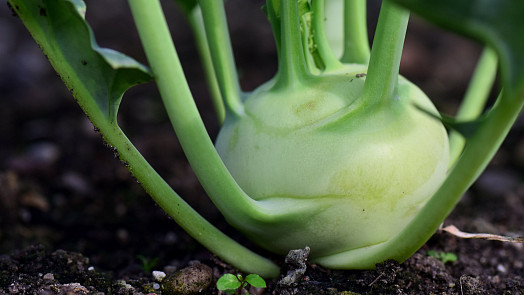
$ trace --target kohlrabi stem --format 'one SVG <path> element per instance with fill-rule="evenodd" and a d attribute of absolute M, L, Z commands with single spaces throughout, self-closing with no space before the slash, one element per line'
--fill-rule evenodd
<path fill-rule="evenodd" d="M 376 31 L 372 47 L 371 55 L 367 74 L 362 96 L 363 102 L 368 105 L 377 104 L 382 104 L 395 98 L 397 89 L 400 63 L 405 36 L 410 12 L 387 0 L 383 0 Z"/>
<path fill-rule="evenodd" d="M 490 48 L 486 46 L 480 58 L 461 105 L 455 117 L 456 122 L 472 121 L 480 116 L 483 112 L 495 79 L 497 71 L 497 54 Z M 449 135 L 450 155 L 450 165 L 454 164 L 460 155 L 464 147 L 466 140 L 460 133 L 452 130 Z"/>
<path fill-rule="evenodd" d="M 366 0 L 344 0 L 344 49 L 341 61 L 345 63 L 352 63 L 367 64 L 370 57 L 370 51 L 367 27 L 367 21 Z"/>
<path fill-rule="evenodd" d="M 321 58 L 324 65 L 324 71 L 330 71 L 335 70 L 343 66 L 338 59 L 333 53 L 330 46 L 326 35 L 324 23 L 325 19 L 325 0 L 316 0 L 312 2 L 313 18 L 312 22 L 314 38 L 320 58 Z"/>
<path fill-rule="evenodd" d="M 243 193 L 239 187 L 230 184 L 233 180 L 217 153 L 206 131 L 192 97 L 173 43 L 159 0 L 129 0 L 129 2 L 140 37 L 167 112 L 182 146 L 191 165 L 202 184 L 210 196 L 217 196 L 213 199 L 220 210 L 228 211 L 226 215 L 231 216 L 232 221 L 238 223 L 234 216 L 240 216 L 240 221 L 252 215 L 257 217 L 258 211 L 255 202 Z M 195 213 L 188 213 L 183 210 L 185 214 L 181 217 L 175 214 L 171 216 L 177 221 L 181 223 L 186 231 L 223 260 L 246 272 L 257 273 L 267 277 L 274 277 L 278 275 L 279 269 L 274 263 L 252 252 L 224 235 L 218 234 L 211 226 L 200 223 L 193 224 L 191 220 L 201 218 Z M 191 218 L 189 222 L 184 218 Z M 162 204 L 166 206 L 174 206 L 167 204 Z"/>
<path fill-rule="evenodd" d="M 201 11 L 198 5 L 187 15 L 189 24 L 192 29 L 200 56 L 204 69 L 206 79 L 209 89 L 211 97 L 219 123 L 222 124 L 225 118 L 225 110 L 224 103 L 218 83 L 216 73 L 214 68 L 210 50 L 206 39 L 204 25 Z"/>
<path fill-rule="evenodd" d="M 278 58 L 278 64 L 277 81 L 274 87 L 294 87 L 302 84 L 308 74 L 305 61 L 305 52 L 304 54 L 301 38 L 298 7 L 297 1 L 293 0 L 288 1 L 284 0 L 280 0 L 280 46 L 281 46 Z"/>
<path fill-rule="evenodd" d="M 220 0 L 199 0 L 203 18 L 207 38 L 214 67 L 222 97 L 226 108 L 226 115 L 238 115 L 243 114 L 243 105 L 241 101 L 241 91 L 233 54 L 227 23 L 224 5 L 224 1 Z"/>

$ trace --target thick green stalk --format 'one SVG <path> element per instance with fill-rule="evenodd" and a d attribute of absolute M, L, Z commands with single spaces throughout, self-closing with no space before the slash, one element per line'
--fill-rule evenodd
<path fill-rule="evenodd" d="M 325 15 L 325 4 L 324 0 L 316 0 L 312 2 L 313 18 L 312 22 L 313 28 L 314 39 L 317 46 L 317 49 L 324 65 L 324 71 L 331 71 L 336 70 L 342 67 L 341 63 L 338 59 L 333 53 L 329 44 L 325 31 L 324 21 Z"/>
<path fill-rule="evenodd" d="M 224 4 L 222 0 L 199 0 L 203 18 L 208 43 L 218 83 L 226 109 L 226 115 L 238 115 L 243 114 L 243 105 L 241 101 L 241 91 L 233 54 L 226 18 Z"/>
<path fill-rule="evenodd" d="M 481 56 L 478 63 L 463 100 L 455 118 L 459 122 L 474 120 L 481 114 L 484 109 L 496 76 L 497 66 L 497 55 L 491 48 L 486 47 Z M 460 133 L 452 130 L 449 135 L 450 149 L 450 165 L 454 164 L 460 155 L 466 142 L 465 138 Z"/>
<path fill-rule="evenodd" d="M 344 0 L 344 50 L 340 61 L 347 63 L 352 63 L 367 64 L 370 57 L 370 51 L 367 28 L 367 21 L 366 0 Z"/>
<path fill-rule="evenodd" d="M 204 126 L 192 97 L 184 75 L 163 14 L 162 9 L 158 0 L 129 0 L 130 5 L 139 33 L 142 43 L 156 80 L 161 95 L 168 114 L 188 159 L 203 186 L 210 196 L 215 196 L 213 200 L 219 209 L 228 212 L 227 216 L 237 216 L 242 220 L 252 216 L 256 217 L 260 211 L 253 200 L 246 196 L 234 182 L 217 154 Z M 206 247 L 222 259 L 244 271 L 258 273 L 267 277 L 273 277 L 279 274 L 279 268 L 270 261 L 256 254 L 227 238 L 213 234 L 205 240 L 203 236 L 193 228 L 187 231 L 196 237 Z"/>
<path fill-rule="evenodd" d="M 210 50 L 206 39 L 205 32 L 201 10 L 199 6 L 197 6 L 187 15 L 188 21 L 193 32 L 201 60 L 204 68 L 205 76 L 209 89 L 211 97 L 219 123 L 222 124 L 225 118 L 225 108 L 224 103 L 218 83 L 214 68 Z"/>
<path fill-rule="evenodd" d="M 305 56 L 300 32 L 299 15 L 297 1 L 286 1 L 282 0 L 280 3 L 280 50 L 278 58 L 278 64 L 277 81 L 274 87 L 299 87 L 308 76 L 308 71 L 306 67 Z"/>
<path fill-rule="evenodd" d="M 369 105 L 382 104 L 395 98 L 398 84 L 399 69 L 402 52 L 409 16 L 409 12 L 406 10 L 389 1 L 383 1 L 372 48 L 367 75 L 363 91 L 363 103 Z"/>

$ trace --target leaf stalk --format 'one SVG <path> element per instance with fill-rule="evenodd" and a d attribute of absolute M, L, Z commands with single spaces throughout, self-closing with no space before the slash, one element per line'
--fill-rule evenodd
<path fill-rule="evenodd" d="M 226 116 L 238 116 L 243 114 L 243 105 L 241 101 L 241 91 L 232 49 L 223 1 L 219 0 L 199 0 L 206 34 L 210 52 L 219 87 L 226 109 Z"/>
<path fill-rule="evenodd" d="M 406 10 L 389 1 L 385 0 L 382 4 L 370 58 L 368 70 L 362 96 L 363 102 L 367 105 L 383 104 L 395 98 L 397 90 L 400 63 L 405 36 L 409 18 L 409 12 Z"/>
<path fill-rule="evenodd" d="M 278 71 L 276 75 L 276 82 L 273 89 L 282 87 L 290 89 L 301 86 L 309 75 L 306 65 L 302 42 L 300 29 L 298 5 L 297 1 L 290 1 L 280 0 L 280 50 L 278 58 Z M 273 8 L 272 0 L 268 0 L 268 8 Z"/>
<path fill-rule="evenodd" d="M 367 27 L 367 21 L 366 0 L 344 0 L 344 49 L 341 61 L 345 63 L 352 63 L 367 64 L 370 57 L 370 50 Z"/>
<path fill-rule="evenodd" d="M 327 38 L 325 31 L 324 21 L 325 15 L 325 0 L 316 0 L 312 2 L 313 18 L 313 22 L 312 20 L 314 38 L 317 46 L 317 49 L 324 65 L 324 72 L 334 71 L 341 68 L 342 64 L 333 53 L 329 44 Z"/>

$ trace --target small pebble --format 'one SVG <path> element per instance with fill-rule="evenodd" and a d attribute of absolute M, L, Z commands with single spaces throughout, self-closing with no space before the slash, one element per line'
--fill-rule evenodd
<path fill-rule="evenodd" d="M 285 263 L 288 268 L 286 276 L 281 279 L 278 283 L 280 285 L 289 286 L 301 280 L 306 272 L 307 266 L 306 264 L 308 256 L 310 252 L 310 248 L 306 245 L 305 249 L 301 249 L 293 250 L 289 251 L 289 252 L 285 259 Z"/>
<path fill-rule="evenodd" d="M 160 284 L 156 283 L 153 284 L 153 289 L 156 290 L 160 289 Z"/>
<path fill-rule="evenodd" d="M 153 271 L 152 274 L 155 280 L 159 282 L 160 282 L 166 277 L 166 273 L 165 273 L 161 271 Z"/>
<path fill-rule="evenodd" d="M 54 275 L 51 273 L 46 273 L 43 277 L 44 280 L 48 280 L 50 281 L 54 280 Z"/>
<path fill-rule="evenodd" d="M 208 266 L 200 263 L 196 263 L 177 272 L 165 278 L 162 282 L 162 294 L 169 295 L 187 295 L 198 294 L 208 289 L 213 280 L 212 269 Z"/>
<path fill-rule="evenodd" d="M 84 286 L 79 283 L 68 283 L 66 284 L 59 284 L 51 286 L 55 291 L 56 293 L 53 294 L 74 294 L 85 295 L 89 294 L 89 290 Z"/>
<path fill-rule="evenodd" d="M 506 268 L 501 264 L 498 264 L 497 266 L 497 270 L 500 272 L 504 273 L 506 272 Z"/>
<path fill-rule="evenodd" d="M 121 287 L 117 289 L 116 294 L 135 294 L 135 289 L 132 285 L 128 284 L 124 284 L 126 285 L 121 285 Z"/>

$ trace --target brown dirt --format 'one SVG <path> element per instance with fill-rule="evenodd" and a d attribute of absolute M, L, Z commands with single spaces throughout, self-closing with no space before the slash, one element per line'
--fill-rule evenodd
<path fill-rule="evenodd" d="M 152 276 L 151 270 L 163 271 L 168 275 L 191 265 L 187 272 L 198 270 L 200 282 L 212 281 L 203 294 L 218 294 L 213 282 L 221 275 L 235 270 L 219 261 L 189 237 L 154 204 L 101 140 L 17 19 L 1 4 L 0 9 L 0 94 L 0 277 L 0 294 L 110 294 L 167 293 Z M 255 291 L 259 294 L 524 294 L 524 251 L 522 245 L 491 241 L 459 239 L 446 233 L 438 233 L 406 263 L 387 262 L 370 271 L 334 271 L 310 264 L 301 280 L 290 286 L 279 285 L 278 280 L 268 281 L 268 289 Z M 510 135 L 488 169 L 462 200 L 444 224 L 453 224 L 466 231 L 524 236 L 524 183 L 523 120 L 519 119 Z M 130 90 L 122 103 L 119 121 L 132 140 L 164 178 L 200 212 L 225 232 L 248 244 L 241 236 L 229 227 L 208 200 L 187 163 L 163 111 L 156 91 L 151 84 Z M 435 29 L 415 18 L 408 33 L 401 72 L 425 90 L 441 110 L 453 112 L 463 92 L 480 50 L 477 45 Z M 230 26 L 242 82 L 245 89 L 252 89 L 273 75 L 276 65 L 270 32 L 258 8 L 263 1 L 229 0 L 227 9 L 234 18 Z M 88 19 L 93 25 L 100 44 L 122 51 L 144 61 L 125 1 L 94 1 L 89 2 Z M 213 138 L 218 130 L 191 38 L 184 23 L 169 1 L 165 6 L 174 31 L 175 41 L 203 117 Z M 454 253 L 459 260 L 444 264 L 426 253 L 430 250 Z M 195 266 L 197 262 L 210 266 L 210 271 Z M 377 9 L 371 4 L 371 14 Z M 274 257 L 280 264 L 284 259 Z"/>

